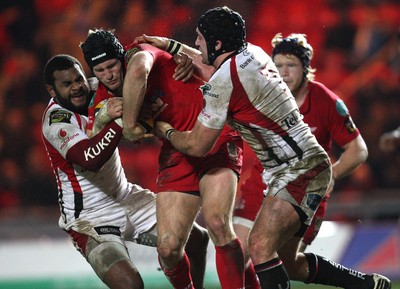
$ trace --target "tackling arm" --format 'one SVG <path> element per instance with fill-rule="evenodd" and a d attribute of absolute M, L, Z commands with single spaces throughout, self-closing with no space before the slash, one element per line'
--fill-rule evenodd
<path fill-rule="evenodd" d="M 207 127 L 203 125 L 197 120 L 194 128 L 190 131 L 180 132 L 176 130 L 168 123 L 159 121 L 156 125 L 159 135 L 168 139 L 175 148 L 185 154 L 198 157 L 204 156 L 206 154 L 211 150 L 220 133 L 222 129 L 212 129 Z"/>
<path fill-rule="evenodd" d="M 70 162 L 76 164 L 89 171 L 95 171 L 101 168 L 110 158 L 117 146 L 122 136 L 122 126 L 115 121 L 112 121 L 94 137 L 81 140 L 81 141 L 70 147 L 66 155 L 66 159 Z"/>
<path fill-rule="evenodd" d="M 139 43 L 148 43 L 169 53 L 172 55 L 183 53 L 187 55 L 192 58 L 195 66 L 195 75 L 203 80 L 207 81 L 215 70 L 214 66 L 204 64 L 202 61 L 202 56 L 199 50 L 179 42 L 175 40 L 164 37 L 154 36 L 149 36 L 145 34 L 136 38 L 135 41 Z"/>

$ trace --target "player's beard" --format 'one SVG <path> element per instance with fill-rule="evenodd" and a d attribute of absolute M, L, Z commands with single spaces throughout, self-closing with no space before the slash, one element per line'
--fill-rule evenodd
<path fill-rule="evenodd" d="M 91 98 L 89 97 L 86 98 L 86 100 L 85 104 L 79 107 L 76 106 L 72 104 L 71 99 L 72 98 L 65 99 L 61 97 L 58 93 L 56 93 L 55 100 L 58 104 L 67 109 L 76 113 L 87 116 L 88 114 L 88 106 Z"/>

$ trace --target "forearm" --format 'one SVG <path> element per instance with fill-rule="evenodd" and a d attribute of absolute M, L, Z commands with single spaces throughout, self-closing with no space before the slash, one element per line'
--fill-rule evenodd
<path fill-rule="evenodd" d="M 357 151 L 345 150 L 339 158 L 333 165 L 332 167 L 333 173 L 333 179 L 336 180 L 340 179 L 350 174 L 355 170 L 363 163 L 364 163 L 367 158 L 368 154 L 367 150 L 361 150 Z"/>
<path fill-rule="evenodd" d="M 170 141 L 173 147 L 182 153 L 192 156 L 203 156 L 201 155 L 197 155 L 193 148 L 188 141 L 189 133 L 191 132 L 187 131 L 182 132 L 178 131 L 171 126 L 171 128 L 167 129 L 163 137 Z"/>
<path fill-rule="evenodd" d="M 195 75 L 204 81 L 208 81 L 212 74 L 214 73 L 215 69 L 213 66 L 204 64 L 202 61 L 202 56 L 199 50 L 182 43 L 175 41 L 177 40 L 169 39 L 168 41 L 167 48 L 164 50 L 173 55 L 177 53 L 183 53 L 189 56 L 193 61 L 195 69 Z"/>
<path fill-rule="evenodd" d="M 123 87 L 123 112 L 122 116 L 123 124 L 125 129 L 133 129 L 137 126 L 137 121 L 143 102 L 147 88 L 147 78 L 149 71 L 146 70 L 146 68 L 141 66 L 141 63 L 136 64 L 139 69 L 134 70 L 133 64 L 131 62 L 128 68 Z"/>
<path fill-rule="evenodd" d="M 180 132 L 173 128 L 170 124 L 163 122 L 157 122 L 158 135 L 165 138 L 170 141 L 173 146 L 179 151 L 185 154 L 197 157 L 203 156 L 209 152 L 212 148 L 219 134 L 220 130 L 214 130 L 206 129 L 202 126 L 197 123 L 196 124 L 192 131 Z"/>
<path fill-rule="evenodd" d="M 69 161 L 80 166 L 85 169 L 91 171 L 95 171 L 99 169 L 108 161 L 118 145 L 120 140 L 122 136 L 122 128 L 120 123 L 114 121 L 109 124 L 95 136 L 90 139 L 86 139 L 79 142 L 69 149 L 66 158 Z"/>
<path fill-rule="evenodd" d="M 122 116 L 123 122 L 124 127 L 128 129 L 132 129 L 136 127 L 139 114 L 143 101 L 146 89 L 146 84 L 140 81 L 140 83 L 129 85 L 124 85 L 124 89 L 123 93 L 124 97 L 123 104 L 123 112 Z"/>

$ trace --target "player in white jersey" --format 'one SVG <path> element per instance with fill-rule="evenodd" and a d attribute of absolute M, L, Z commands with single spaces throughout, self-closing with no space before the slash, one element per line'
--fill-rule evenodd
<path fill-rule="evenodd" d="M 196 156 L 204 155 L 211 149 L 225 122 L 236 128 L 254 151 L 264 168 L 263 181 L 268 184 L 263 205 L 257 217 L 249 238 L 249 251 L 262 288 L 290 288 L 289 278 L 310 283 L 325 284 L 349 289 L 372 288 L 391 288 L 391 283 L 386 277 L 376 274 L 368 275 L 345 267 L 314 254 L 306 256 L 298 251 L 299 243 L 328 187 L 331 180 L 332 168 L 328 155 L 318 143 L 308 127 L 303 121 L 293 96 L 287 86 L 280 77 L 278 71 L 270 58 L 261 48 L 246 42 L 244 21 L 238 13 L 226 7 L 218 7 L 210 10 L 201 16 L 196 30 L 197 34 L 196 44 L 200 49 L 203 64 L 215 66 L 216 70 L 209 82 L 201 87 L 204 98 L 204 106 L 193 129 L 189 132 L 178 132 L 169 124 L 161 122 L 157 123 L 158 134 L 165 136 L 179 151 Z M 180 46 L 184 52 L 190 53 L 190 48 L 173 40 L 169 40 L 167 47 Z M 199 54 L 192 52 L 193 57 Z"/>
<path fill-rule="evenodd" d="M 103 282 L 111 288 L 144 288 L 143 280 L 130 258 L 125 241 L 130 241 L 151 246 L 157 246 L 155 193 L 127 181 L 122 165 L 117 147 L 122 135 L 122 101 L 119 97 L 110 99 L 104 109 L 108 108 L 109 118 L 114 119 L 90 139 L 85 133 L 88 120 L 86 116 L 91 94 L 81 64 L 74 58 L 68 55 L 57 55 L 49 60 L 44 71 L 47 90 L 52 97 L 43 115 L 42 128 L 43 141 L 49 156 L 58 185 L 60 213 L 59 226 L 71 236 L 75 246 L 83 255 Z M 203 253 L 203 247 L 196 245 L 193 252 L 187 252 L 189 257 Z M 195 237 L 206 232 L 196 227 Z M 201 237 L 200 244 L 207 245 Z"/>

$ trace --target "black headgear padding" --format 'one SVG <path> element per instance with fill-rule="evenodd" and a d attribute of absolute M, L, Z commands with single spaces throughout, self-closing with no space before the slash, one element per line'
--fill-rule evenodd
<path fill-rule="evenodd" d="M 123 47 L 116 36 L 112 32 L 99 29 L 100 30 L 91 31 L 88 36 L 85 42 L 83 42 L 80 46 L 83 52 L 85 60 L 92 71 L 93 67 L 107 60 L 114 59 L 119 59 L 123 64 L 125 52 Z"/>
<path fill-rule="evenodd" d="M 277 54 L 291 54 L 296 56 L 301 62 L 306 72 L 310 68 L 311 52 L 309 49 L 303 46 L 298 44 L 298 42 L 297 38 L 284 38 L 281 42 L 274 47 L 272 53 L 272 58 Z"/>
<path fill-rule="evenodd" d="M 209 10 L 199 18 L 198 28 L 204 37 L 207 45 L 209 63 L 212 65 L 217 57 L 222 54 L 227 52 L 240 50 L 242 48 L 246 47 L 246 35 L 245 22 L 241 15 L 225 6 L 223 7 L 217 7 Z M 215 51 L 216 41 L 218 40 L 222 42 L 221 50 Z"/>

